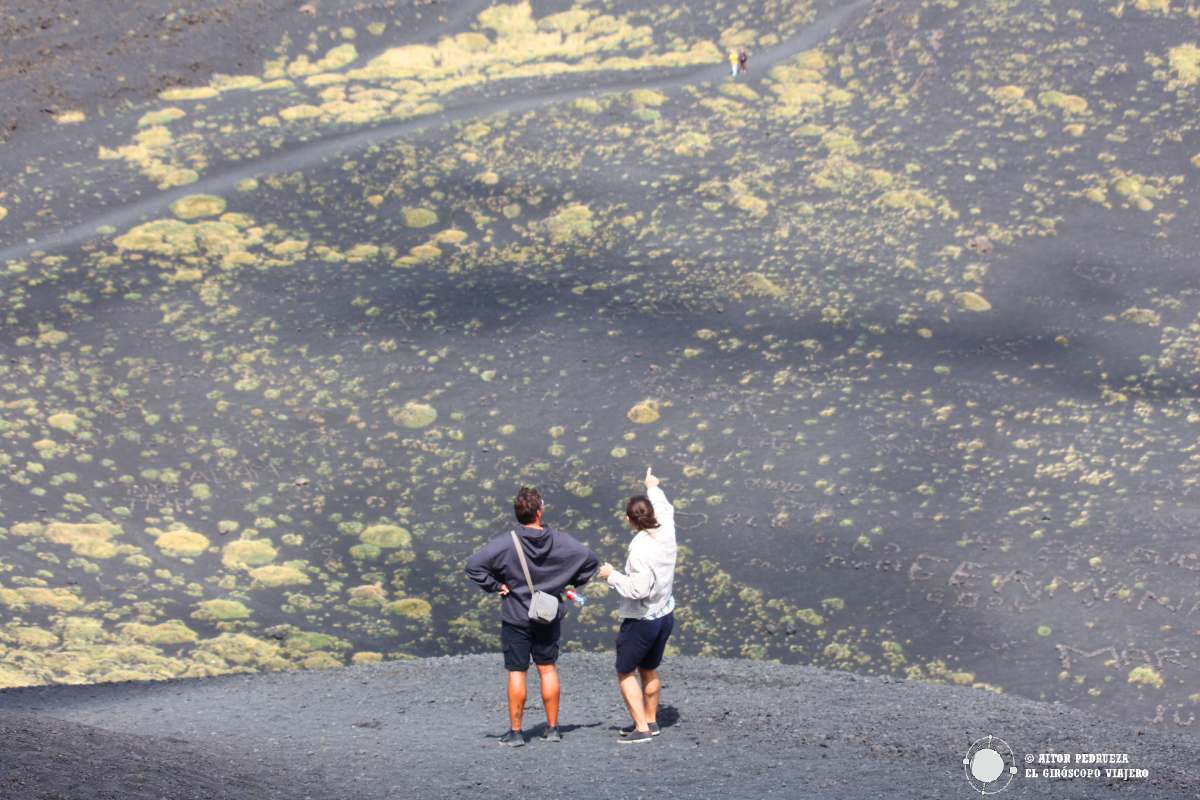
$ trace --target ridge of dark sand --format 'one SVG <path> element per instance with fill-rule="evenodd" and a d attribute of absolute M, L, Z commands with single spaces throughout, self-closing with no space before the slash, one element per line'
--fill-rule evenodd
<path fill-rule="evenodd" d="M 154 737 L 134 735 L 57 719 L 49 715 L 6 712 L 0 714 L 0 798 L 27 800 L 60 800 L 64 798 L 86 798 L 90 800 L 173 800 L 177 798 L 205 798 L 209 800 L 248 798 L 299 800 L 307 796 L 297 776 L 287 775 L 283 781 L 271 766 L 233 749 L 171 736 Z"/>
<path fill-rule="evenodd" d="M 339 669 L 101 685 L 33 687 L 0 691 L 0 733 L 22 728 L 35 743 L 39 724 L 48 744 L 41 753 L 5 749 L 0 797 L 105 798 L 91 787 L 131 780 L 131 752 L 144 774 L 169 783 L 159 796 L 125 791 L 113 797 L 224 798 L 210 787 L 235 787 L 239 798 L 491 798 L 562 796 L 688 798 L 947 798 L 972 796 L 961 762 L 972 742 L 992 734 L 1010 744 L 1019 766 L 1006 797 L 1183 799 L 1200 797 L 1200 738 L 1138 729 L 1135 723 L 1100 719 L 1059 704 L 1047 704 L 970 688 L 902 681 L 794 665 L 688 657 L 673 658 L 663 667 L 663 735 L 645 746 L 618 746 L 615 729 L 626 722 L 616 691 L 610 655 L 570 653 L 561 659 L 563 743 L 550 745 L 537 739 L 544 721 L 533 671 L 524 728 L 531 741 L 518 751 L 499 746 L 494 738 L 505 729 L 504 676 L 499 655 L 478 655 L 362 665 Z M 1128 753 L 1130 766 L 1149 769 L 1142 780 L 1024 778 L 1023 754 L 1040 753 Z M 81 730 L 46 717 L 114 731 L 82 755 Z M 54 794 L 11 793 L 13 774 L 27 784 L 54 788 Z M 227 768 L 217 768 L 216 747 L 247 756 Z M 186 749 L 180 738 L 204 760 L 173 774 Z M 244 777 L 251 759 L 258 763 L 257 783 Z M 93 782 L 82 786 L 74 769 L 85 770 Z M 44 717 L 12 717 L 13 712 L 40 712 Z M 55 761 L 55 747 L 75 760 Z"/>

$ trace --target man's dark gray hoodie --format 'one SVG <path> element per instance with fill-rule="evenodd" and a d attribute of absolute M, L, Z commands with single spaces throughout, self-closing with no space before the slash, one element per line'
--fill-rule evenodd
<path fill-rule="evenodd" d="M 532 578 L 537 589 L 556 596 L 560 599 L 559 614 L 560 620 L 566 611 L 561 595 L 567 586 L 583 586 L 594 574 L 600 565 L 597 556 L 570 535 L 544 525 L 542 530 L 516 524 L 510 530 L 515 530 L 524 550 Z M 532 593 L 526 582 L 509 531 L 495 537 L 467 560 L 466 574 L 486 592 L 498 592 L 502 583 L 507 585 L 510 591 L 502 600 L 502 621 L 521 627 L 529 627 L 528 610 Z"/>

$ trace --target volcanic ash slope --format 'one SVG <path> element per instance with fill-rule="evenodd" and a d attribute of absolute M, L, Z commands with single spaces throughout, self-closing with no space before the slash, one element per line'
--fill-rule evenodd
<path fill-rule="evenodd" d="M 371 664 L 331 670 L 271 673 L 179 681 L 23 688 L 0 692 L 0 722 L 6 738 L 1 797 L 123 798 L 320 797 L 490 798 L 559 796 L 580 793 L 598 797 L 745 798 L 769 796 L 820 798 L 944 798 L 969 796 L 962 761 L 972 743 L 991 734 L 1010 744 L 1019 769 L 1008 790 L 1012 797 L 1097 798 L 1116 796 L 1168 800 L 1200 797 L 1200 740 L 1086 715 L 1074 709 L 974 689 L 861 676 L 801 666 L 688 657 L 671 659 L 664 667 L 662 735 L 644 747 L 618 746 L 615 727 L 625 724 L 608 655 L 571 653 L 561 659 L 563 743 L 549 745 L 538 738 L 544 720 L 532 671 L 525 727 L 530 744 L 517 751 L 499 746 L 494 738 L 505 729 L 504 676 L 499 655 L 471 656 Z M 1096 779 L 1025 778 L 1026 753 L 1123 753 L 1149 776 L 1136 780 Z M 241 753 L 222 763 L 217 752 Z M 27 715 L 40 710 L 58 719 Z"/>

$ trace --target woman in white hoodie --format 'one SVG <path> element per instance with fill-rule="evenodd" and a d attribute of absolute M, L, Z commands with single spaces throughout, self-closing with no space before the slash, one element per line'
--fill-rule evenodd
<path fill-rule="evenodd" d="M 619 611 L 622 622 L 616 645 L 616 666 L 620 690 L 634 724 L 621 730 L 621 743 L 646 743 L 659 733 L 656 717 L 661 684 L 657 673 L 674 621 L 673 579 L 676 560 L 674 509 L 659 486 L 659 480 L 648 467 L 645 478 L 646 494 L 630 498 L 626 505 L 627 520 L 637 533 L 631 542 L 624 573 L 605 563 L 600 567 L 599 574 L 622 597 Z"/>

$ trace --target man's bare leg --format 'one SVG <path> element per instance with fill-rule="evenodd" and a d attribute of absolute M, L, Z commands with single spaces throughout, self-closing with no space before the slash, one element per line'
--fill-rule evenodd
<path fill-rule="evenodd" d="M 510 729 L 520 731 L 522 727 L 523 713 L 527 695 L 526 673 L 521 671 L 509 671 L 507 691 L 509 716 L 510 720 Z"/>
<path fill-rule="evenodd" d="M 644 708 L 644 713 L 648 724 L 656 723 L 656 717 L 659 700 L 661 684 L 656 669 L 639 669 L 639 674 L 641 679 Z"/>
<path fill-rule="evenodd" d="M 624 700 L 637 730 L 645 733 L 649 730 L 646 718 L 643 692 L 636 673 L 618 674 L 619 686 Z"/>
<path fill-rule="evenodd" d="M 560 686 L 555 664 L 537 665 L 540 682 L 541 696 L 543 701 L 548 727 L 556 728 L 558 724 L 558 715 L 560 696 Z"/>

